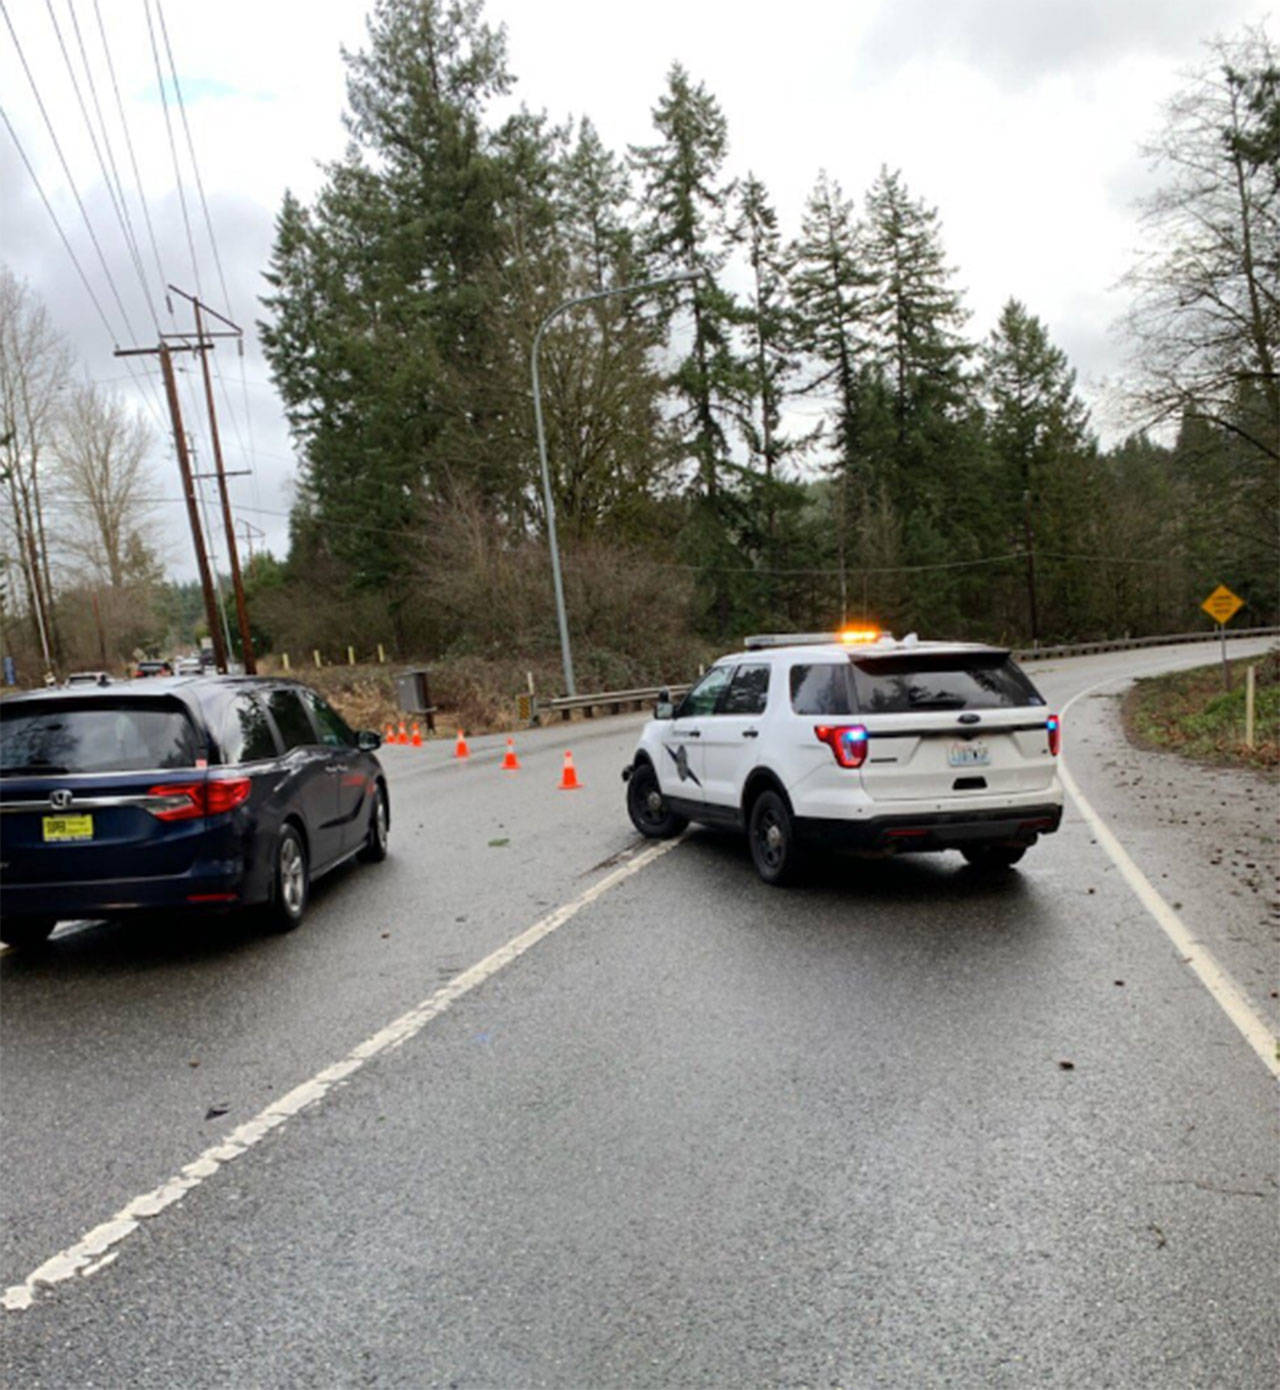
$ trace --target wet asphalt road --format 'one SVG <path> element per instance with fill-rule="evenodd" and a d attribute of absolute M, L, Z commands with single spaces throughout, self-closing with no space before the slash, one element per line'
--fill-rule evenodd
<path fill-rule="evenodd" d="M 0 1317 L 4 1382 L 26 1386 L 543 1385 L 1263 1385 L 1273 1383 L 1277 1346 L 1277 1143 L 1274 1081 L 1069 808 L 1064 825 L 1004 878 L 982 879 L 953 855 L 828 864 L 790 893 L 763 887 L 741 843 L 701 831 L 588 904 L 562 928 L 122 1242 L 113 1263 Z M 521 735 L 522 772 L 500 774 L 501 740 L 478 740 L 466 766 L 443 744 L 385 752 L 393 805 L 393 858 L 320 884 L 302 930 L 268 940 L 227 922 L 64 928 L 45 956 L 0 958 L 3 1214 L 0 1284 L 8 1286 L 545 914 L 577 896 L 636 851 L 618 781 L 638 724 L 624 718 L 571 729 L 582 792 L 555 792 L 566 729 Z M 1277 951 L 1272 903 L 1213 865 L 1196 778 L 1175 778 L 1147 805 L 1130 786 L 1146 772 L 1114 735 L 1114 683 L 1077 701 L 1066 720 L 1066 755 L 1082 791 L 1274 1028 Z M 1031 672 L 1054 707 L 1107 678 L 1205 661 L 1205 649 L 1178 648 L 1058 662 Z M 1216 779 L 1225 818 L 1266 825 L 1250 853 L 1275 855 L 1274 794 Z"/>

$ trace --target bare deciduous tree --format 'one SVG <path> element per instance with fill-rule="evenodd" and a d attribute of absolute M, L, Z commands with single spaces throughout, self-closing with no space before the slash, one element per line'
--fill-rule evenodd
<path fill-rule="evenodd" d="M 152 513 L 148 495 L 152 484 L 147 462 L 153 434 L 144 420 L 94 384 L 83 384 L 68 392 L 57 433 L 58 495 L 62 517 L 58 536 L 65 554 L 96 581 L 115 588 L 150 579 L 155 564 L 150 539 Z"/>
<path fill-rule="evenodd" d="M 41 487 L 43 467 L 50 453 L 61 394 L 69 378 L 71 355 L 63 336 L 53 328 L 46 310 L 29 288 L 6 267 L 0 265 L 0 471 L 10 507 L 0 509 L 0 516 L 17 555 L 28 607 L 39 643 L 56 654 L 59 646 L 53 607 L 53 591 Z"/>
<path fill-rule="evenodd" d="M 1142 206 L 1151 246 L 1126 277 L 1137 298 L 1125 322 L 1135 341 L 1141 406 L 1149 424 L 1198 417 L 1235 436 L 1273 462 L 1280 457 L 1280 54 L 1263 29 L 1246 29 L 1238 39 L 1214 41 L 1211 60 L 1170 103 L 1163 131 L 1147 153 L 1168 179 Z"/>

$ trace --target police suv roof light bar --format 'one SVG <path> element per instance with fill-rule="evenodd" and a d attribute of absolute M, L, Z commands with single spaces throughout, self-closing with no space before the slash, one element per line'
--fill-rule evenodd
<path fill-rule="evenodd" d="M 812 645 L 829 645 L 854 646 L 895 641 L 893 635 L 875 628 L 852 628 L 834 632 L 783 634 L 758 634 L 747 636 L 744 640 L 744 650 L 758 650 L 782 647 Z"/>

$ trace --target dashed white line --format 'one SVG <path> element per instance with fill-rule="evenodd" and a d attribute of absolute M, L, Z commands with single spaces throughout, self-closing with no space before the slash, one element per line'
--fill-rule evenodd
<path fill-rule="evenodd" d="M 1273 1076 L 1280 1078 L 1280 1049 L 1267 1021 L 1258 1014 L 1242 989 L 1204 943 L 1197 939 L 1140 869 L 1079 788 L 1062 759 L 1058 768 L 1063 785 L 1098 841 L 1144 907 L 1168 937 L 1183 960 L 1189 966 Z M 1062 707 L 1063 720 L 1074 702 L 1104 686 L 1132 676 L 1111 677 L 1081 690 Z"/>
<path fill-rule="evenodd" d="M 374 1057 L 404 1044 L 460 998 L 511 963 L 590 904 L 677 845 L 679 838 L 649 846 L 566 904 L 552 911 L 352 1050 L 346 1057 L 321 1071 L 235 1129 L 160 1186 L 131 1200 L 128 1204 L 73 1245 L 46 1260 L 21 1283 L 7 1288 L 0 1300 L 5 1310 L 20 1311 L 32 1306 L 40 1292 L 77 1276 L 86 1277 L 107 1266 L 119 1252 L 112 1249 L 138 1229 L 142 1220 L 155 1217 L 248 1150 L 298 1112 L 321 1101 L 331 1088 L 350 1077 Z"/>

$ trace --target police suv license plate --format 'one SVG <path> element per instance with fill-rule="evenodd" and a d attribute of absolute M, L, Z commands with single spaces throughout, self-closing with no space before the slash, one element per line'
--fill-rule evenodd
<path fill-rule="evenodd" d="M 68 842 L 93 840 L 93 816 L 88 814 L 61 816 L 44 816 L 43 821 L 43 841 L 48 842 Z"/>
<path fill-rule="evenodd" d="M 951 767 L 962 767 L 985 766 L 990 763 L 990 751 L 986 744 L 978 740 L 953 743 L 949 750 L 948 760 Z"/>

